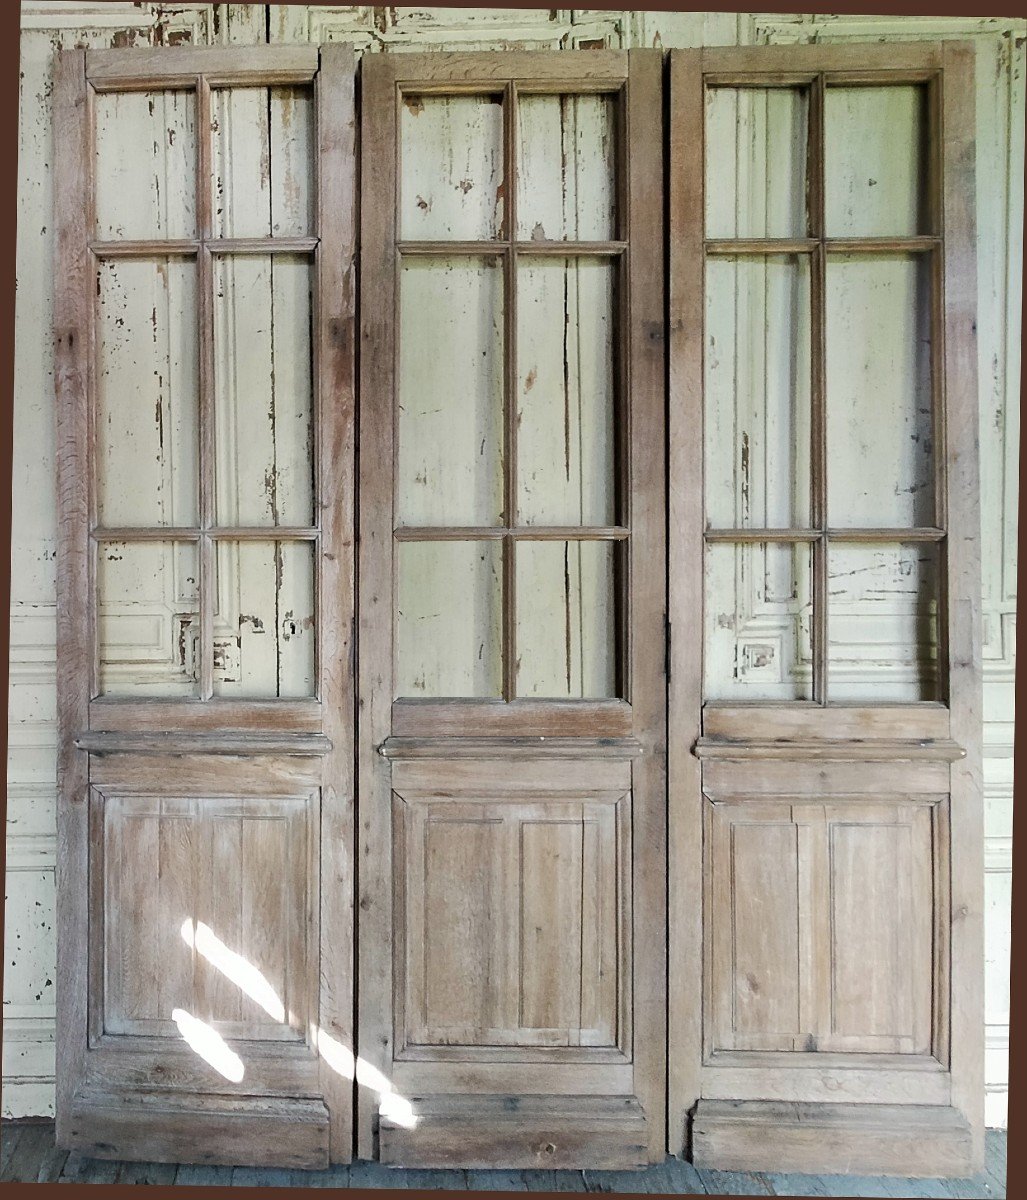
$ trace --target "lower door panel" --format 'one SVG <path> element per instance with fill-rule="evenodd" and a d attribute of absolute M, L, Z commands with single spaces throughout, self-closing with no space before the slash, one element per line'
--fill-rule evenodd
<path fill-rule="evenodd" d="M 378 1110 L 378 1157 L 399 1166 L 641 1166 L 649 1156 L 648 1115 L 638 1096 L 633 1057 L 632 759 L 452 760 L 400 757 L 385 766 L 391 775 L 392 908 L 391 1019 L 383 1037 L 394 1045 Z"/>

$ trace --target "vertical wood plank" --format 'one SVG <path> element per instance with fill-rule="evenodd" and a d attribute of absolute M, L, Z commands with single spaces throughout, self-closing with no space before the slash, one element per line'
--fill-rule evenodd
<path fill-rule="evenodd" d="M 828 523 L 827 501 L 826 292 L 825 205 L 825 90 L 823 74 L 818 74 L 811 88 L 809 112 L 809 146 L 807 156 L 808 233 L 819 241 L 812 254 L 811 273 L 811 486 L 810 513 L 813 527 L 825 531 Z M 826 538 L 822 537 L 813 543 L 812 620 L 813 699 L 822 704 L 827 703 L 828 609 L 828 547 Z"/>
<path fill-rule="evenodd" d="M 316 438 L 320 534 L 317 581 L 320 638 L 317 652 L 324 730 L 333 747 L 323 761 L 320 833 L 320 968 L 319 1029 L 349 1049 L 354 1047 L 353 1011 L 354 995 L 354 724 L 356 720 L 354 688 L 355 494 L 356 155 L 355 56 L 350 45 L 323 45 L 316 87 L 317 127 L 317 281 L 315 306 Z M 330 1113 L 330 1160 L 349 1163 L 353 1144 L 353 1084 L 322 1056 L 319 1078 Z"/>
<path fill-rule="evenodd" d="M 665 648 L 658 632 L 666 620 L 666 572 L 653 566 L 665 563 L 665 347 L 663 207 L 663 55 L 659 50 L 630 50 L 626 96 L 629 154 L 628 164 L 630 336 L 628 345 L 631 430 L 630 558 L 627 584 L 630 596 L 629 663 L 634 730 L 644 754 L 633 763 L 634 859 L 633 881 L 634 963 L 635 1092 L 647 1115 L 650 1162 L 664 1159 L 666 1132 L 666 910 L 667 888 L 666 778 L 666 692 L 660 685 L 665 669 Z"/>
<path fill-rule="evenodd" d="M 371 1066 L 387 1073 L 393 1055 L 391 946 L 393 925 L 389 763 L 375 750 L 388 734 L 391 725 L 393 585 L 392 535 L 393 523 L 392 471 L 395 392 L 396 278 L 395 227 L 397 112 L 395 61 L 388 55 L 365 55 L 361 65 L 361 186 L 363 195 L 377 198 L 361 207 L 360 432 L 359 658 L 357 727 L 359 788 L 357 886 L 361 916 L 358 944 L 360 989 L 358 997 L 359 1054 Z M 374 1154 L 373 1130 L 378 1096 L 369 1088 L 357 1089 L 357 1156 L 369 1160 Z"/>
<path fill-rule="evenodd" d="M 980 1168 L 984 1150 L 984 1059 L 980 1033 L 983 1008 L 983 901 L 981 592 L 976 299 L 974 51 L 972 44 L 948 42 L 943 44 L 944 229 L 945 379 L 947 492 L 947 654 L 952 737 L 966 749 L 966 756 L 951 767 L 951 963 L 951 1060 L 953 1104 L 963 1112 L 972 1127 L 974 1165 Z"/>
<path fill-rule="evenodd" d="M 209 250 L 205 243 L 212 237 L 211 152 L 211 90 L 208 81 L 202 77 L 197 80 L 197 191 L 196 206 L 199 238 L 201 243 L 197 259 L 199 301 L 198 305 L 199 389 L 199 513 L 201 530 L 209 530 L 215 521 L 214 467 L 216 459 L 216 435 L 214 411 L 215 372 L 213 266 Z M 214 568 L 214 547 L 209 537 L 201 536 L 199 546 L 200 642 L 198 693 L 203 701 L 213 696 L 213 631 L 215 607 Z"/>
<path fill-rule="evenodd" d="M 669 853 L 669 979 L 680 981 L 668 993 L 668 1150 L 672 1155 L 687 1151 L 688 1113 L 700 1096 L 702 1051 L 703 908 L 695 899 L 703 893 L 703 804 L 699 761 L 691 750 L 701 731 L 702 649 L 688 634 L 704 603 L 703 473 L 704 161 L 702 132 L 704 119 L 702 50 L 673 50 L 670 55 L 670 136 L 669 237 L 670 251 L 669 442 L 669 612 L 672 634 L 668 688 Z"/>
<path fill-rule="evenodd" d="M 55 195 L 54 322 L 57 461 L 57 552 L 58 556 L 56 656 L 62 667 L 57 676 L 57 915 L 58 955 L 56 985 L 57 1024 L 56 1105 L 57 1140 L 68 1138 L 71 1100 L 83 1071 L 87 1034 L 87 959 L 88 911 L 85 902 L 88 867 L 87 797 L 88 775 L 87 755 L 74 747 L 74 734 L 88 727 L 93 632 L 89 580 L 88 350 L 92 334 L 88 246 L 92 192 L 91 145 L 84 50 L 60 52 L 54 78 Z"/>

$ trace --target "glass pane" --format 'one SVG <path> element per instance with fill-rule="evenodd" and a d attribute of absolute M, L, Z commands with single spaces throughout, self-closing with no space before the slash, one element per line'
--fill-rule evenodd
<path fill-rule="evenodd" d="M 608 525 L 615 522 L 615 362 L 616 352 L 615 285 L 617 266 L 607 259 L 521 259 L 518 272 L 517 336 L 518 356 L 518 423 L 517 446 L 518 522 L 529 524 Z"/>
<path fill-rule="evenodd" d="M 832 543 L 829 548 L 828 661 L 828 696 L 831 701 L 916 701 L 937 699 L 939 550 L 935 544 L 876 545 Z"/>
<path fill-rule="evenodd" d="M 502 548 L 498 541 L 401 542 L 396 545 L 397 589 L 395 695 L 405 697 L 499 697 L 502 693 Z"/>
<path fill-rule="evenodd" d="M 825 97 L 825 205 L 827 234 L 834 237 L 913 235 L 928 232 L 926 209 L 927 151 L 927 89 L 917 86 L 889 86 L 885 87 L 828 87 Z"/>
<path fill-rule="evenodd" d="M 806 189 L 808 106 L 806 90 L 795 88 L 709 88 L 706 94 L 706 233 L 709 238 L 803 237 L 807 236 Z"/>
<path fill-rule="evenodd" d="M 240 698 L 297 698 L 315 695 L 315 542 L 220 541 L 215 548 L 214 694 L 221 696 Z"/>
<path fill-rule="evenodd" d="M 104 542 L 97 547 L 96 587 L 98 618 L 99 695 L 186 697 L 195 695 L 199 656 L 198 548 L 193 542 L 152 541 L 128 543 Z"/>
<path fill-rule="evenodd" d="M 804 527 L 809 523 L 810 475 L 811 350 L 810 267 L 808 257 L 770 257 L 764 258 L 708 258 L 706 268 L 705 446 L 706 508 L 708 525 L 719 528 L 775 528 Z"/>
<path fill-rule="evenodd" d="M 517 656 L 516 691 L 519 698 L 602 698 L 618 696 L 617 626 L 618 614 L 617 560 L 622 551 L 614 542 L 520 542 L 516 545 L 516 622 Z"/>
<path fill-rule="evenodd" d="M 234 87 L 213 90 L 211 98 L 212 172 L 212 212 L 215 237 L 308 236 L 315 231 L 315 121 L 312 89 L 301 87 Z"/>
<path fill-rule="evenodd" d="M 400 114 L 400 238 L 407 240 L 487 240 L 502 236 L 504 209 L 503 107 L 501 94 L 474 96 L 404 96 Z"/>
<path fill-rule="evenodd" d="M 711 700 L 762 700 L 787 701 L 812 699 L 812 547 L 807 543 L 793 544 L 775 543 L 731 544 L 715 543 L 706 547 L 705 660 L 705 698 Z"/>
<path fill-rule="evenodd" d="M 192 91 L 101 93 L 95 94 L 96 214 L 97 237 L 111 240 L 195 238 L 196 234 L 196 97 Z"/>
<path fill-rule="evenodd" d="M 617 102 L 611 95 L 525 95 L 518 97 L 517 178 L 517 239 L 609 241 L 616 237 Z"/>
<path fill-rule="evenodd" d="M 98 265 L 96 321 L 95 452 L 98 520 L 101 526 L 189 526 L 197 523 L 198 391 L 196 261 L 164 258 L 152 260 L 108 259 Z"/>
<path fill-rule="evenodd" d="M 313 518 L 313 459 L 311 305 L 312 278 L 309 258 L 289 255 L 217 257 L 213 259 L 214 298 L 216 515 L 221 525 L 309 526 Z"/>
<path fill-rule="evenodd" d="M 400 332 L 398 441 L 396 479 L 396 523 L 411 525 L 496 525 L 503 519 L 503 269 L 499 258 L 406 258 L 400 273 Z"/>
<path fill-rule="evenodd" d="M 826 311 L 828 443 L 827 466 L 829 523 L 834 527 L 859 526 L 901 527 L 930 525 L 934 522 L 932 407 L 931 391 L 930 266 L 928 259 L 916 256 L 828 257 Z"/>

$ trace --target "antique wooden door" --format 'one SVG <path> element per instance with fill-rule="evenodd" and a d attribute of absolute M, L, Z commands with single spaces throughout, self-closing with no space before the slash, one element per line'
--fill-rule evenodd
<path fill-rule="evenodd" d="M 362 65 L 359 874 L 358 1152 L 395 1165 L 628 1166 L 664 1155 L 664 969 L 665 959 L 662 57 L 642 52 L 410 54 L 365 57 Z"/>
<path fill-rule="evenodd" d="M 769 47 L 671 53 L 670 608 L 674 632 L 670 694 L 670 1149 L 691 1145 L 696 1162 L 733 1169 L 969 1174 L 980 1165 L 983 1141 L 981 683 L 973 173 L 973 50 L 965 45 Z M 696 615 L 704 614 L 701 654 Z"/>
<path fill-rule="evenodd" d="M 64 51 L 56 73 L 56 368 L 59 480 L 58 688 L 59 722 L 57 1136 L 62 1145 L 101 1157 L 310 1166 L 350 1157 L 352 1093 L 352 555 L 354 154 L 353 57 L 347 46 Z"/>

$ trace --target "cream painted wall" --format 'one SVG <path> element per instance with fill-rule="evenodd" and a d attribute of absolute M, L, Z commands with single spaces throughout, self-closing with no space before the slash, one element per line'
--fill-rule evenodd
<path fill-rule="evenodd" d="M 987 1123 L 1006 1124 L 1017 490 L 1026 23 L 984 18 L 846 17 L 768 14 L 658 13 L 590 10 L 394 9 L 365 7 L 201 4 L 43 3 L 27 0 L 22 5 L 21 114 L 17 267 L 18 273 L 12 586 L 2 1113 L 16 1116 L 53 1112 L 55 785 L 53 404 L 50 338 L 52 221 L 50 100 L 52 54 L 59 46 L 343 40 L 369 51 L 438 48 L 683 46 L 954 37 L 974 39 L 977 49 L 980 404 L 983 504 L 987 960 L 986 967 Z"/>

